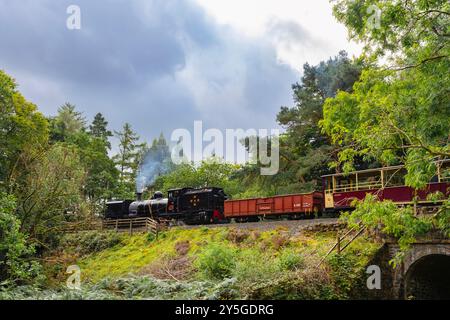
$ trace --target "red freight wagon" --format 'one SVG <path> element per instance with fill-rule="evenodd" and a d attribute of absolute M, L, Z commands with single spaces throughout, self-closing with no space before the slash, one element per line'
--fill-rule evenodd
<path fill-rule="evenodd" d="M 234 218 L 237 220 L 245 220 L 249 218 L 256 218 L 259 216 L 265 216 L 288 215 L 294 218 L 298 218 L 304 216 L 312 216 L 316 213 L 320 214 L 323 207 L 323 196 L 322 192 L 314 192 L 310 193 L 285 195 L 261 198 L 230 200 L 225 201 L 224 208 L 224 214 L 226 218 Z"/>

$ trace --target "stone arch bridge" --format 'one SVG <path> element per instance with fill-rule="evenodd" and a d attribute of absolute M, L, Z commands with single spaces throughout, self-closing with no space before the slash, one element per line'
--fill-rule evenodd
<path fill-rule="evenodd" d="M 450 239 L 427 237 L 427 239 L 422 239 L 413 244 L 411 248 L 406 254 L 402 263 L 394 268 L 389 262 L 399 251 L 399 245 L 394 241 L 386 241 L 384 246 L 372 263 L 379 265 L 381 272 L 381 290 L 369 290 L 369 297 L 384 299 L 450 299 Z"/>

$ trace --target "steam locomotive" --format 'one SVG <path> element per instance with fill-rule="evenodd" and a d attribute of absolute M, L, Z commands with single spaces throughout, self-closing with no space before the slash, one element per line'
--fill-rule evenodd
<path fill-rule="evenodd" d="M 166 199 L 161 192 L 155 192 L 151 199 L 147 200 L 142 200 L 142 194 L 137 192 L 137 200 L 110 201 L 106 203 L 105 219 L 114 219 L 144 217 L 151 217 L 157 219 L 170 219 L 179 220 L 189 224 L 202 224 L 226 222 L 224 215 L 224 201 L 228 198 L 222 188 L 212 187 L 205 188 L 184 188 L 170 189 Z"/>

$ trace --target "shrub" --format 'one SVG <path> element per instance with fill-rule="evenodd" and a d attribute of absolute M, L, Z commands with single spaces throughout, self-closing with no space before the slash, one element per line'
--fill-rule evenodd
<path fill-rule="evenodd" d="M 249 249 L 241 251 L 238 257 L 235 268 L 233 272 L 233 276 L 237 278 L 241 284 L 245 287 L 250 286 L 257 283 L 261 283 L 265 282 L 269 279 L 273 278 L 277 278 L 279 274 L 277 266 L 269 254 L 263 253 L 257 249 Z"/>
<path fill-rule="evenodd" d="M 266 300 L 271 299 L 287 300 L 291 299 L 298 300 L 323 299 L 336 299 L 337 297 L 329 280 L 323 272 L 323 270 L 315 269 L 311 269 L 300 274 L 294 273 L 278 273 L 278 277 L 271 279 L 271 280 L 247 286 L 245 294 L 246 299 Z"/>
<path fill-rule="evenodd" d="M 330 274 L 333 280 L 335 286 L 340 298 L 347 299 L 351 294 L 352 289 L 356 286 L 359 278 L 361 278 L 361 274 L 355 268 L 357 258 L 352 253 L 347 252 L 340 254 L 332 254 L 326 258 L 330 267 L 331 267 Z"/>
<path fill-rule="evenodd" d="M 140 270 L 138 274 L 141 275 L 150 275 L 155 278 L 160 279 L 170 279 L 183 280 L 190 279 L 194 271 L 192 264 L 192 259 L 187 256 L 181 256 L 175 257 L 165 256 L 160 259 L 153 262 Z"/>
<path fill-rule="evenodd" d="M 209 228 L 205 226 L 202 226 L 201 225 L 200 230 L 202 233 L 207 233 L 209 230 Z"/>
<path fill-rule="evenodd" d="M 113 231 L 105 232 L 91 231 L 86 232 L 81 232 L 74 234 L 69 234 L 65 236 L 62 242 L 62 246 L 66 248 L 71 247 L 77 254 L 81 255 L 85 255 L 101 251 L 115 246 L 120 243 L 121 243 L 122 237 L 120 234 Z"/>
<path fill-rule="evenodd" d="M 161 240 L 167 238 L 168 234 L 168 232 L 166 231 L 162 231 L 158 232 L 158 234 L 157 239 Z"/>
<path fill-rule="evenodd" d="M 230 241 L 238 244 L 241 243 L 247 239 L 250 235 L 249 231 L 235 228 L 230 228 L 226 236 L 226 239 Z"/>
<path fill-rule="evenodd" d="M 150 232 L 149 232 L 146 237 L 146 238 L 148 242 L 152 242 L 156 240 L 156 237 L 154 233 Z"/>
<path fill-rule="evenodd" d="M 184 256 L 189 252 L 190 248 L 190 242 L 187 240 L 183 240 L 185 241 L 179 241 L 175 243 L 175 249 L 179 256 Z"/>
<path fill-rule="evenodd" d="M 104 300 L 127 299 L 162 299 L 166 300 L 173 299 L 179 300 L 194 299 L 232 299 L 237 297 L 237 292 L 235 289 L 235 279 L 227 279 L 218 283 L 213 283 L 209 281 L 195 281 L 191 282 L 167 280 L 162 280 L 147 276 L 133 276 L 125 278 L 113 279 L 106 278 L 94 285 L 82 285 L 80 290 L 70 290 L 64 287 L 43 290 L 35 286 L 24 286 L 12 288 L 11 290 L 2 290 L 0 287 L 0 300 L 21 300 L 26 299 L 49 300 Z"/>
<path fill-rule="evenodd" d="M 21 222 L 15 215 L 16 202 L 14 197 L 0 192 L 0 286 L 7 284 L 11 284 L 26 281 L 41 280 L 41 265 L 34 261 L 30 261 L 30 257 L 34 255 L 35 251 L 35 247 L 28 243 L 27 236 L 20 231 Z"/>
<path fill-rule="evenodd" d="M 232 249 L 216 244 L 214 244 L 209 246 L 201 253 L 198 256 L 196 263 L 197 268 L 200 274 L 201 275 L 209 279 L 223 279 L 230 276 L 235 266 L 235 253 Z"/>
<path fill-rule="evenodd" d="M 283 247 L 287 246 L 290 242 L 288 235 L 281 233 L 276 233 L 272 238 L 272 245 L 275 250 L 278 250 Z"/>
<path fill-rule="evenodd" d="M 283 250 L 280 255 L 278 259 L 278 265 L 281 270 L 296 270 L 304 266 L 304 260 L 302 256 L 298 253 L 292 250 Z"/>

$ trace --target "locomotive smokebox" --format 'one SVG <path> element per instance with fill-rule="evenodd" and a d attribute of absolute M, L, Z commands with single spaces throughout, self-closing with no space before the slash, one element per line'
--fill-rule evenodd
<path fill-rule="evenodd" d="M 136 197 L 137 201 L 142 201 L 142 192 L 136 192 Z"/>

